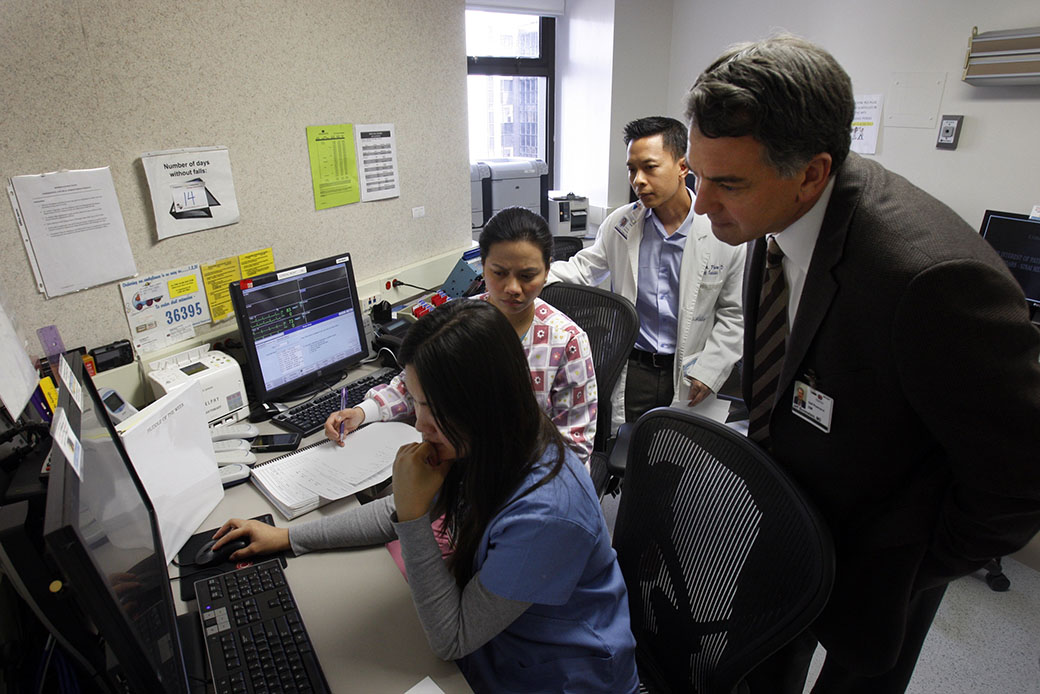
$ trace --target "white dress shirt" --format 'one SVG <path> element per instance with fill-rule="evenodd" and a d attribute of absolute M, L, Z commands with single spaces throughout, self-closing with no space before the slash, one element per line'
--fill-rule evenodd
<path fill-rule="evenodd" d="M 789 330 L 793 325 L 808 269 L 834 185 L 834 178 L 831 177 L 820 197 L 810 210 L 788 227 L 772 236 L 783 253 L 782 267 L 788 290 L 788 322 Z"/>

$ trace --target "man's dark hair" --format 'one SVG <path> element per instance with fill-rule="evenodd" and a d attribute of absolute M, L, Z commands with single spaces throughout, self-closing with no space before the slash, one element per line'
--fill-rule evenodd
<path fill-rule="evenodd" d="M 757 42 L 737 45 L 730 48 L 699 76 L 687 96 L 685 117 L 707 138 L 751 136 L 764 146 L 768 163 L 784 178 L 793 175 L 819 153 L 830 153 L 832 160 L 832 173 L 839 169 L 849 151 L 854 110 L 854 99 L 850 77 L 830 54 L 815 44 L 791 35 L 780 35 Z"/>
<path fill-rule="evenodd" d="M 652 116 L 631 121 L 624 127 L 624 143 L 627 145 L 636 140 L 660 134 L 662 135 L 664 147 L 677 160 L 685 160 L 687 147 L 687 130 L 683 123 L 675 119 L 661 116 Z"/>

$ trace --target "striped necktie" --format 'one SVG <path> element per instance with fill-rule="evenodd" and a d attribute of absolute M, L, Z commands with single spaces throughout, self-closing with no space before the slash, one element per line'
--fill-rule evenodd
<path fill-rule="evenodd" d="M 787 334 L 788 292 L 782 269 L 783 253 L 773 237 L 769 239 L 756 327 L 751 399 L 749 406 L 749 419 L 748 436 L 767 449 L 770 445 L 769 419 L 783 363 Z"/>

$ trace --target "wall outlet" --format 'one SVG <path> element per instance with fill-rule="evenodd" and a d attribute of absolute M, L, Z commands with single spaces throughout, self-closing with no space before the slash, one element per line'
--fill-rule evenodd
<path fill-rule="evenodd" d="M 939 132 L 937 139 L 936 148 L 953 150 L 957 147 L 963 123 L 964 115 L 943 115 L 941 119 Z"/>

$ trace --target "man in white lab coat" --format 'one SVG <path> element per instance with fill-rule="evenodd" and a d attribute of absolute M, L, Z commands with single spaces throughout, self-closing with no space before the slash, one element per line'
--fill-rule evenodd
<path fill-rule="evenodd" d="M 708 220 L 693 213 L 693 193 L 685 186 L 687 130 L 678 120 L 662 117 L 649 117 L 630 122 L 624 130 L 630 184 L 640 200 L 617 209 L 601 223 L 595 243 L 566 261 L 552 262 L 548 282 L 563 281 L 596 286 L 609 278 L 611 289 L 635 303 L 640 320 L 640 333 L 612 399 L 612 414 L 615 427 L 623 421 L 633 421 L 652 407 L 683 404 L 696 405 L 719 391 L 742 352 L 743 326 L 741 297 L 745 256 L 745 246 L 732 247 L 715 239 Z"/>

